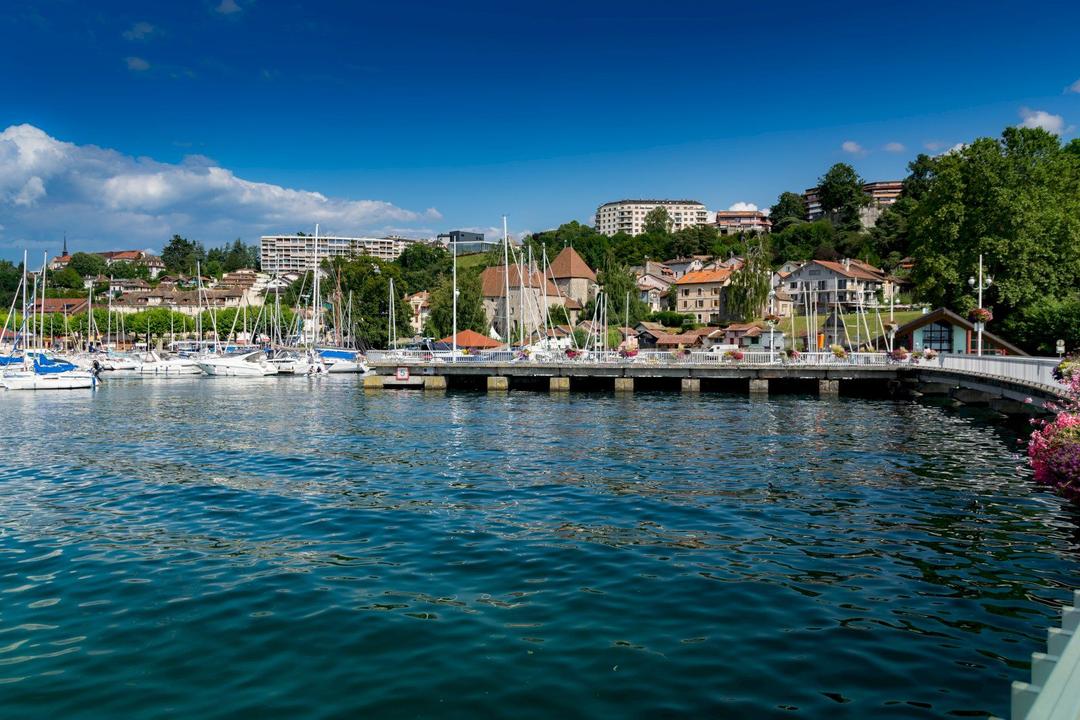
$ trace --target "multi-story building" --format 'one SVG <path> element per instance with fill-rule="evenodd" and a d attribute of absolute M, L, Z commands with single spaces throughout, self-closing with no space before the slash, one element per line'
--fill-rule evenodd
<path fill-rule="evenodd" d="M 817 312 L 826 313 L 838 306 L 850 310 L 878 299 L 886 302 L 896 290 L 896 283 L 882 270 L 859 260 L 847 259 L 838 262 L 814 260 L 793 271 L 783 279 L 783 285 L 776 290 L 785 290 L 793 297 L 796 308 L 804 308 L 808 303 L 816 307 Z"/>
<path fill-rule="evenodd" d="M 663 207 L 671 220 L 672 231 L 709 223 L 709 213 L 701 202 L 690 200 L 621 200 L 600 205 L 596 212 L 595 225 L 598 232 L 610 236 L 620 232 L 636 235 L 643 234 L 645 218 L 649 212 L 658 207 Z"/>
<path fill-rule="evenodd" d="M 863 229 L 873 228 L 886 207 L 896 202 L 902 191 L 902 181 L 877 181 L 863 184 L 863 190 L 869 197 L 870 203 L 860 210 L 860 219 Z M 812 222 L 826 216 L 821 204 L 819 188 L 815 187 L 806 190 L 803 197 L 807 208 L 807 219 Z"/>
<path fill-rule="evenodd" d="M 702 323 L 719 322 L 726 314 L 726 297 L 723 289 L 730 283 L 731 271 L 726 269 L 691 271 L 676 280 L 674 286 L 676 293 L 676 312 L 693 316 L 696 322 Z"/>
<path fill-rule="evenodd" d="M 260 257 L 262 270 L 273 275 L 278 275 L 292 271 L 302 272 L 314 269 L 316 260 L 316 237 L 307 235 L 272 235 L 260 237 Z M 394 260 L 411 244 L 422 241 L 398 237 L 375 238 L 361 237 L 319 236 L 318 241 L 318 260 L 335 257 L 355 257 L 361 255 L 368 255 L 384 260 Z"/>
<path fill-rule="evenodd" d="M 107 267 L 119 262 L 123 262 L 135 265 L 145 266 L 151 279 L 155 279 L 166 269 L 163 261 L 158 257 L 141 250 L 124 250 L 93 253 L 103 258 Z M 65 268 L 73 257 L 67 252 L 66 240 L 62 254 L 53 258 L 49 264 L 49 269 L 56 271 Z"/>
<path fill-rule="evenodd" d="M 485 252 L 493 248 L 501 245 L 501 240 L 486 240 L 483 233 L 455 230 L 446 233 L 439 234 L 435 241 L 450 250 L 460 254 L 465 254 Z"/>
<path fill-rule="evenodd" d="M 721 235 L 726 235 L 739 232 L 756 233 L 764 233 L 770 231 L 772 224 L 768 216 L 760 211 L 717 211 L 715 223 Z"/>
<path fill-rule="evenodd" d="M 431 296 L 430 292 L 425 290 L 405 296 L 404 300 L 409 305 L 410 315 L 410 326 L 416 335 L 420 335 L 430 316 L 430 312 L 431 308 L 430 304 Z"/>

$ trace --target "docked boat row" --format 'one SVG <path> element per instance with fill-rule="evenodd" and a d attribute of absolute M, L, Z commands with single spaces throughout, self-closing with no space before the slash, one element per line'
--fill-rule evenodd
<path fill-rule="evenodd" d="M 9 347 L 0 354 L 0 388 L 12 390 L 81 389 L 94 388 L 101 380 L 112 377 L 186 377 L 197 376 L 260 377 L 274 375 L 314 376 L 347 373 L 368 373 L 364 353 L 352 348 L 319 346 L 319 312 L 312 312 L 315 317 L 310 334 L 278 332 L 270 335 L 248 332 L 246 312 L 242 333 L 234 326 L 225 337 L 243 340 L 246 344 L 218 340 L 172 341 L 168 350 L 148 348 L 145 342 L 140 350 L 119 351 L 96 326 L 92 309 L 87 311 L 86 344 L 80 350 L 68 353 L 57 347 L 46 348 L 44 303 L 37 300 L 46 297 L 46 266 L 38 273 L 28 274 L 25 252 L 22 281 L 12 302 L 0 337 L 13 339 Z M 317 277 L 312 292 L 312 308 L 321 308 Z M 16 322 L 15 306 L 21 293 L 22 301 L 21 322 Z M 197 327 L 198 337 L 205 337 L 201 327 Z M 278 327 L 266 319 L 266 327 Z M 213 327 L 213 337 L 218 337 L 218 329 Z M 87 303 L 92 307 L 93 290 Z M 255 320 L 258 328 L 261 316 Z"/>

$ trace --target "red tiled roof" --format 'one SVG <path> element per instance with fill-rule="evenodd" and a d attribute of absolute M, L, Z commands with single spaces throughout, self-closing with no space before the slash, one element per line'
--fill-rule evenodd
<path fill-rule="evenodd" d="M 844 276 L 859 279 L 881 282 L 883 278 L 880 274 L 870 271 L 853 262 L 851 266 L 846 266 L 842 263 L 838 262 L 819 260 L 813 260 L 812 262 L 824 267 Z"/>
<path fill-rule="evenodd" d="M 522 282 L 526 288 L 532 288 L 539 291 L 546 287 L 546 294 L 551 298 L 556 298 L 561 294 L 558 288 L 538 271 L 530 274 L 527 268 L 517 265 L 510 265 L 509 270 L 509 285 L 512 291 L 520 287 Z M 484 269 L 481 274 L 482 293 L 483 297 L 505 297 L 506 291 L 506 274 L 503 266 L 493 266 Z"/>
<path fill-rule="evenodd" d="M 71 314 L 81 312 L 87 310 L 88 300 L 84 296 L 83 298 L 46 298 L 39 300 L 33 304 L 32 311 L 42 312 L 42 303 L 44 303 L 44 312 L 49 313 L 64 313 Z"/>
<path fill-rule="evenodd" d="M 727 282 L 731 275 L 731 270 L 726 268 L 721 269 L 693 271 L 686 274 L 674 282 L 677 285 L 698 284 L 709 283 L 720 283 Z"/>
<path fill-rule="evenodd" d="M 596 282 L 596 276 L 594 272 L 572 247 L 565 247 L 550 265 L 550 277 L 558 279 L 583 278 Z"/>
<path fill-rule="evenodd" d="M 457 332 L 457 345 L 460 348 L 483 349 L 502 347 L 502 343 L 470 329 Z M 451 335 L 444 338 L 439 341 L 440 343 L 453 344 L 455 336 Z"/>

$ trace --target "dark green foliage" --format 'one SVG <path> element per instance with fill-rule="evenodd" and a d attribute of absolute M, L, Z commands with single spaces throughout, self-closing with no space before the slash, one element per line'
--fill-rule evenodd
<path fill-rule="evenodd" d="M 433 291 L 443 278 L 452 275 L 452 254 L 443 248 L 423 243 L 415 243 L 406 247 L 396 262 L 401 268 L 403 291 L 410 294 L 425 290 Z"/>
<path fill-rule="evenodd" d="M 773 232 L 781 231 L 792 225 L 805 222 L 807 212 L 804 199 L 801 194 L 792 192 L 783 192 L 770 210 L 770 217 Z"/>
<path fill-rule="evenodd" d="M 832 217 L 838 227 L 848 230 L 856 230 L 860 227 L 859 211 L 869 203 L 869 199 L 863 190 L 864 182 L 851 165 L 836 163 L 818 180 L 818 193 L 821 206 L 825 213 Z"/>
<path fill-rule="evenodd" d="M 458 292 L 457 325 L 458 331 L 469 329 L 487 335 L 489 329 L 482 303 L 480 278 L 478 271 L 472 269 L 458 273 Z M 438 339 L 451 335 L 453 330 L 453 285 L 450 276 L 445 276 L 440 284 L 432 291 L 430 316 L 423 331 L 424 335 Z"/>
<path fill-rule="evenodd" d="M 95 277 L 106 273 L 106 261 L 99 255 L 81 252 L 77 252 L 71 256 L 67 266 L 75 271 L 82 277 Z"/>

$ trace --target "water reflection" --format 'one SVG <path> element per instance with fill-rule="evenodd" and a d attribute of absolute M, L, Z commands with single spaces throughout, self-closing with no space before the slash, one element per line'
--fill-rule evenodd
<path fill-rule="evenodd" d="M 973 422 L 939 407 L 869 401 L 640 394 L 634 397 L 393 393 L 365 395 L 352 378 L 274 379 L 254 383 L 188 380 L 110 383 L 95 395 L 5 393 L 12 443 L 0 476 L 7 500 L 0 508 L 0 679 L 3 716 L 159 716 L 163 706 L 180 715 L 356 715 L 590 714 L 883 717 L 1005 714 L 1009 680 L 1020 677 L 1077 572 L 1078 514 L 1031 484 L 1016 455 L 1016 438 L 1004 427 Z"/>

